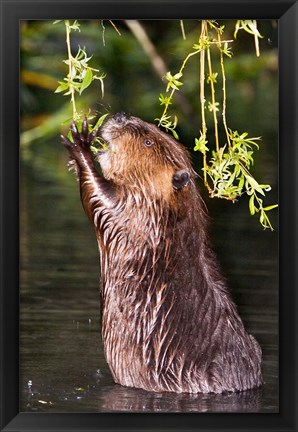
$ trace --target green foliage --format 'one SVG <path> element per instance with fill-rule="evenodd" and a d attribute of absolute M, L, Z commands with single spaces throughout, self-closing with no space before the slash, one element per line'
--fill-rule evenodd
<path fill-rule="evenodd" d="M 259 43 L 258 39 L 263 37 L 262 36 L 258 30 L 257 25 L 257 21 L 255 20 L 237 20 L 234 33 L 234 38 L 236 39 L 238 31 L 242 29 L 246 31 L 248 33 L 254 36 L 255 43 L 256 55 L 258 56 L 260 55 L 259 48 Z"/>
<path fill-rule="evenodd" d="M 209 152 L 209 148 L 207 146 L 208 141 L 206 139 L 206 135 L 204 135 L 201 131 L 200 136 L 200 138 L 195 138 L 195 145 L 194 150 L 196 151 L 200 151 L 204 156 L 208 150 Z"/>
<path fill-rule="evenodd" d="M 164 106 L 164 110 L 160 118 L 156 118 L 155 120 L 158 121 L 158 126 L 164 127 L 168 133 L 170 130 L 176 139 L 179 139 L 178 135 L 175 129 L 178 123 L 178 119 L 177 116 L 172 116 L 168 114 L 168 109 L 172 102 L 174 94 L 184 83 L 180 80 L 183 76 L 183 71 L 189 59 L 194 55 L 198 54 L 201 48 L 195 48 L 196 50 L 192 52 L 186 57 L 181 66 L 179 72 L 173 75 L 169 72 L 167 72 L 165 77 L 168 82 L 166 89 L 166 93 L 171 93 L 168 95 L 160 94 L 159 100 L 161 106 Z"/>
<path fill-rule="evenodd" d="M 175 131 L 178 121 L 177 116 L 172 116 L 168 113 L 175 92 L 180 90 L 183 83 L 183 71 L 189 59 L 195 55 L 200 55 L 200 86 L 201 118 L 202 126 L 199 138 L 195 138 L 195 145 L 194 150 L 202 153 L 203 159 L 204 182 L 209 192 L 210 197 L 223 198 L 234 202 L 244 194 L 249 195 L 249 210 L 251 215 L 260 214 L 259 220 L 264 229 L 268 228 L 273 229 L 268 217 L 267 212 L 277 207 L 277 205 L 263 207 L 263 198 L 271 189 L 270 185 L 259 184 L 254 178 L 250 171 L 254 161 L 254 149 L 259 149 L 257 142 L 261 137 L 249 138 L 247 132 L 239 133 L 228 128 L 226 117 L 226 81 L 224 57 L 232 58 L 231 40 L 221 40 L 224 32 L 224 26 L 219 26 L 216 21 L 204 20 L 201 23 L 201 34 L 198 42 L 192 46 L 194 50 L 186 56 L 178 73 L 174 74 L 167 72 L 166 76 L 167 84 L 166 91 L 167 95 L 161 94 L 159 100 L 164 109 L 161 118 L 157 119 L 160 126 L 164 127 L 167 131 L 171 131 L 175 138 L 179 137 Z M 236 37 L 238 31 L 242 29 L 254 35 L 257 55 L 259 51 L 257 41 L 261 36 L 258 31 L 256 21 L 249 21 L 237 20 L 234 36 Z M 210 149 L 207 145 L 207 124 L 205 112 L 207 108 L 213 116 L 215 139 L 215 149 L 211 149 L 212 157 L 207 162 L 207 156 Z M 220 60 L 220 71 L 213 72 L 211 50 L 212 46 L 219 52 Z M 219 141 L 218 120 L 217 116 L 220 112 L 226 137 L 225 145 L 220 146 Z M 216 85 L 220 74 L 222 85 L 222 105 L 216 99 Z M 205 84 L 210 86 L 211 100 L 205 100 Z M 206 62 L 208 70 L 207 75 L 205 71 Z M 211 31 L 216 32 L 213 36 Z"/>
<path fill-rule="evenodd" d="M 230 131 L 231 144 L 228 149 L 226 145 L 220 148 L 218 152 L 212 151 L 213 156 L 210 160 L 210 163 L 204 169 L 212 181 L 212 185 L 211 197 L 223 198 L 234 201 L 239 197 L 246 193 L 249 197 L 249 208 L 251 215 L 260 213 L 260 222 L 263 227 L 272 229 L 272 226 L 266 212 L 267 212 L 277 207 L 277 205 L 263 207 L 263 201 L 260 196 L 265 196 L 265 192 L 269 192 L 271 189 L 270 185 L 260 184 L 254 179 L 250 173 L 251 166 L 254 162 L 253 157 L 253 147 L 260 148 L 255 141 L 260 139 L 260 137 L 254 138 L 248 138 L 247 132 L 239 135 L 237 131 Z M 198 149 L 203 153 L 202 149 Z"/>
<path fill-rule="evenodd" d="M 64 60 L 64 63 L 69 66 L 71 63 L 71 75 L 64 78 L 64 81 L 58 81 L 59 85 L 55 91 L 57 93 L 64 92 L 64 96 L 71 95 L 73 90 L 81 95 L 84 90 L 88 88 L 94 79 L 100 80 L 101 85 L 102 97 L 104 96 L 104 89 L 103 80 L 106 75 L 104 74 L 98 76 L 94 74 L 95 71 L 100 72 L 96 69 L 92 68 L 88 65 L 89 60 L 93 57 L 87 57 L 87 52 L 86 54 L 85 48 L 79 48 L 77 55 L 69 60 Z"/>
<path fill-rule="evenodd" d="M 254 215 L 258 213 L 260 222 L 264 228 L 272 228 L 267 212 L 274 209 L 276 205 L 263 207 L 263 201 L 266 192 L 270 191 L 270 186 L 266 184 L 259 184 L 250 172 L 254 162 L 254 150 L 260 148 L 256 142 L 261 138 L 250 138 L 247 132 L 240 133 L 228 127 L 226 117 L 226 105 L 227 99 L 226 88 L 225 59 L 231 59 L 233 54 L 231 44 L 234 40 L 224 40 L 225 27 L 212 20 L 201 20 L 201 33 L 196 44 L 192 44 L 192 49 L 185 57 L 178 72 L 173 74 L 169 71 L 165 74 L 166 86 L 165 93 L 160 93 L 159 101 L 164 110 L 161 117 L 156 119 L 159 126 L 172 133 L 177 140 L 179 138 L 176 129 L 178 122 L 178 115 L 168 113 L 173 104 L 174 95 L 182 90 L 183 85 L 187 82 L 185 76 L 185 68 L 191 58 L 195 56 L 200 59 L 199 83 L 200 93 L 201 123 L 200 137 L 195 139 L 194 151 L 199 151 L 203 156 L 203 164 L 204 182 L 210 196 L 226 199 L 235 202 L 243 195 L 248 195 L 250 213 Z M 84 115 L 76 110 L 75 95 L 80 95 L 96 80 L 100 81 L 102 96 L 104 95 L 104 80 L 106 73 L 99 74 L 99 70 L 90 66 L 92 56 L 88 56 L 85 48 L 79 47 L 77 54 L 73 56 L 70 49 L 70 35 L 72 31 L 80 31 L 80 26 L 78 22 L 64 21 L 66 32 L 66 40 L 68 57 L 64 62 L 68 67 L 68 75 L 60 82 L 56 92 L 70 97 L 73 108 L 72 118 L 80 124 Z M 258 30 L 256 21 L 244 20 L 237 20 L 233 37 L 237 36 L 238 31 L 243 30 L 254 36 L 257 56 L 259 54 L 258 40 L 261 36 Z M 210 139 L 208 131 L 211 116 L 213 118 L 214 134 L 214 141 Z M 221 123 L 226 137 L 224 143 L 220 144 L 219 139 L 219 123 Z M 104 143 L 97 140 L 92 149 L 95 154 Z M 214 70 L 213 62 L 215 55 L 219 60 L 220 67 Z M 90 127 L 90 131 L 94 130 L 104 119 L 105 115 L 99 118 L 99 123 Z M 222 99 L 218 97 L 218 85 L 222 86 Z M 206 88 L 209 89 L 210 96 L 206 97 Z M 88 119 L 94 118 L 89 112 Z"/>
<path fill-rule="evenodd" d="M 64 62 L 68 67 L 69 72 L 63 81 L 58 81 L 59 85 L 55 91 L 57 93 L 63 92 L 63 96 L 70 96 L 73 109 L 73 114 L 72 118 L 76 123 L 78 130 L 81 130 L 84 119 L 86 115 L 77 111 L 75 100 L 75 95 L 76 91 L 80 95 L 89 87 L 94 80 L 100 80 L 102 97 L 104 97 L 104 79 L 106 76 L 105 72 L 98 76 L 95 72 L 99 72 L 99 70 L 91 67 L 89 64 L 92 56 L 88 57 L 85 48 L 79 47 L 78 51 L 75 57 L 72 55 L 70 45 L 70 35 L 71 31 L 80 31 L 80 24 L 76 21 L 72 24 L 67 20 L 65 21 L 66 35 L 66 39 L 68 58 Z M 93 127 L 90 122 L 94 117 L 90 112 L 87 117 L 88 119 L 88 123 L 89 133 L 99 128 L 108 113 L 100 117 Z M 99 152 L 99 148 L 105 147 L 105 145 L 100 138 L 97 138 L 91 147 L 91 151 L 95 153 Z M 71 133 L 69 130 L 68 137 L 71 141 L 72 139 Z M 54 24 L 60 22 L 55 20 Z"/>
<path fill-rule="evenodd" d="M 223 44 L 223 48 L 220 47 L 221 52 L 228 57 L 231 58 L 233 54 L 232 52 L 232 48 L 228 46 L 228 42 L 226 42 Z"/>
<path fill-rule="evenodd" d="M 156 119 L 154 120 L 159 120 L 159 125 L 166 129 L 167 133 L 169 131 L 171 131 L 173 135 L 176 139 L 179 139 L 179 137 L 175 129 L 177 125 L 178 121 L 177 115 L 176 117 L 175 115 L 173 119 L 171 116 L 164 116 L 160 119 Z"/>
<path fill-rule="evenodd" d="M 71 31 L 80 31 L 80 25 L 76 20 L 72 25 L 68 20 L 64 21 L 66 32 L 66 39 L 68 58 L 64 62 L 68 67 L 68 74 L 62 81 L 58 81 L 59 85 L 55 91 L 57 93 L 62 92 L 65 97 L 70 95 L 73 108 L 73 119 L 78 122 L 82 121 L 83 113 L 79 113 L 77 110 L 75 100 L 75 93 L 82 94 L 91 84 L 95 79 L 100 81 L 102 97 L 104 96 L 104 79 L 106 76 L 105 72 L 100 75 L 95 74 L 100 71 L 94 68 L 89 65 L 89 62 L 93 56 L 88 57 L 85 48 L 79 47 L 77 54 L 74 57 L 71 52 L 70 41 L 70 37 Z M 54 24 L 61 22 L 62 21 L 55 21 Z"/>

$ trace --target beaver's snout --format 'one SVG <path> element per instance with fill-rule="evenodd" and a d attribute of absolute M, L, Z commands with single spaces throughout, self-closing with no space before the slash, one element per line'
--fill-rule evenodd
<path fill-rule="evenodd" d="M 118 112 L 106 120 L 101 127 L 101 136 L 102 138 L 110 148 L 112 148 L 112 144 L 115 140 L 121 136 L 125 128 L 131 120 L 131 116 L 123 112 Z"/>
<path fill-rule="evenodd" d="M 116 122 L 117 123 L 120 125 L 121 124 L 125 124 L 130 117 L 129 115 L 123 112 L 120 112 L 116 113 L 113 117 L 113 118 Z"/>

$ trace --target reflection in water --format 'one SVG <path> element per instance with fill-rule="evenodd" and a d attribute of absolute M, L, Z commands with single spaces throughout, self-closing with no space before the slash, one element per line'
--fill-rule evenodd
<path fill-rule="evenodd" d="M 121 412 L 125 411 L 130 412 L 209 412 L 258 412 L 261 405 L 261 389 L 257 389 L 240 393 L 230 393 L 222 395 L 211 394 L 207 395 L 201 394 L 190 394 L 150 393 L 140 390 L 127 388 L 116 385 L 109 390 L 100 391 L 99 398 L 103 401 L 99 409 L 106 412 Z"/>
<path fill-rule="evenodd" d="M 21 201 L 21 278 L 20 315 L 21 411 L 68 412 L 271 412 L 278 412 L 278 316 L 277 233 L 263 233 L 257 224 L 247 214 L 246 203 L 235 206 L 220 202 L 208 202 L 212 220 L 212 237 L 218 255 L 229 281 L 233 296 L 248 331 L 255 335 L 263 350 L 263 373 L 265 384 L 262 388 L 241 393 L 217 395 L 156 394 L 137 389 L 125 388 L 114 384 L 105 362 L 100 342 L 100 330 L 98 282 L 98 252 L 92 229 L 84 215 L 79 201 L 78 186 L 71 175 L 65 169 L 66 160 L 59 160 L 61 150 L 53 147 L 49 166 L 49 151 L 37 159 L 41 165 L 22 166 Z M 267 180 L 274 187 L 276 166 L 265 167 L 272 177 Z"/>

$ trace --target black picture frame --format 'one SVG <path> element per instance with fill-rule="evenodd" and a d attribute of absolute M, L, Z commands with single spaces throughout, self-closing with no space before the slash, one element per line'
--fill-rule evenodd
<path fill-rule="evenodd" d="M 297 381 L 297 272 L 296 268 L 297 258 L 297 139 L 298 135 L 297 102 L 298 4 L 294 1 L 275 0 L 260 1 L 248 0 L 228 1 L 158 1 L 134 1 L 118 0 L 74 2 L 65 0 L 58 2 L 53 1 L 1 0 L 1 123 L 0 127 L 1 139 L 1 252 L 1 407 L 1 431 L 66 430 L 78 431 L 82 430 L 149 431 L 186 431 L 190 430 L 211 431 L 297 431 Z M 280 121 L 279 146 L 279 200 L 280 332 L 280 413 L 267 414 L 82 414 L 19 413 L 19 169 L 19 19 L 57 19 L 70 18 L 91 19 L 97 17 L 113 19 L 190 19 L 214 18 L 229 19 L 245 17 L 257 19 L 279 19 L 279 117 Z"/>

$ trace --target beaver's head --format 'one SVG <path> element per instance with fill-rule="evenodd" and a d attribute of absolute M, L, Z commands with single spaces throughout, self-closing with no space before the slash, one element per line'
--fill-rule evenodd
<path fill-rule="evenodd" d="M 123 113 L 117 113 L 106 121 L 101 129 L 101 135 L 108 148 L 99 154 L 98 159 L 105 177 L 112 180 L 117 184 L 124 184 L 134 187 L 140 185 L 146 188 L 153 188 L 154 190 L 166 195 L 175 190 L 186 188 L 195 174 L 192 168 L 189 155 L 186 149 L 171 136 L 161 131 L 157 126 L 145 122 L 138 118 L 127 115 Z"/>

